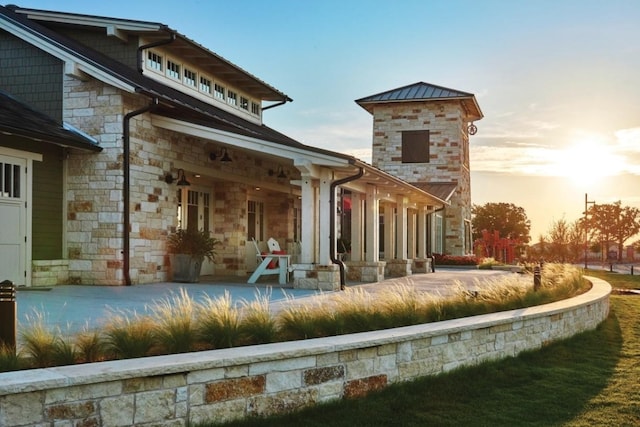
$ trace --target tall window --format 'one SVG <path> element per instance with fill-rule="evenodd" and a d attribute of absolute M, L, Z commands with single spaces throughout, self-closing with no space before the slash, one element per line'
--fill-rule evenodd
<path fill-rule="evenodd" d="M 157 71 L 158 71 L 162 72 L 163 66 L 163 60 L 162 56 L 157 54 L 153 52 L 148 52 L 147 59 L 147 68 Z"/>
<path fill-rule="evenodd" d="M 435 231 L 434 236 L 435 240 L 434 245 L 434 252 L 439 254 L 443 254 L 443 217 L 436 214 L 435 219 Z"/>
<path fill-rule="evenodd" d="M 167 61 L 167 66 L 166 75 L 171 78 L 175 79 L 180 80 L 180 65 L 170 60 Z"/>
<path fill-rule="evenodd" d="M 429 130 L 418 130 L 414 131 L 402 131 L 402 163 L 428 163 L 430 154 L 429 145 L 430 145 Z"/>
<path fill-rule="evenodd" d="M 263 224 L 264 214 L 264 203 L 256 201 L 248 200 L 247 217 L 247 239 L 249 240 L 254 239 L 258 241 L 264 240 L 264 228 Z"/>

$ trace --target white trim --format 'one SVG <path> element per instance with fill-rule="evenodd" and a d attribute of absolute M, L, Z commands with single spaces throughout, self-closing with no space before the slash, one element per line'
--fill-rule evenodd
<path fill-rule="evenodd" d="M 305 158 L 317 165 L 340 167 L 349 166 L 350 162 L 346 159 L 344 159 L 310 151 L 303 148 L 294 147 L 290 147 L 274 142 L 223 131 L 209 127 L 186 122 L 180 120 L 154 115 L 152 114 L 151 121 L 152 125 L 165 129 L 213 141 L 248 150 L 259 152 L 293 160 L 301 158 Z"/>
<path fill-rule="evenodd" d="M 30 151 L 17 150 L 0 146 L 0 154 L 15 157 L 21 158 L 34 161 L 43 161 L 43 155 L 38 153 L 28 152 Z"/>

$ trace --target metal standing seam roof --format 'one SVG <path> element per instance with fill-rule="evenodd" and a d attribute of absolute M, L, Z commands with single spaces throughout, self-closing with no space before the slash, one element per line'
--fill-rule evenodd
<path fill-rule="evenodd" d="M 413 84 L 390 90 L 362 98 L 354 101 L 359 105 L 366 110 L 371 112 L 368 106 L 375 104 L 393 102 L 424 101 L 447 100 L 459 100 L 468 102 L 471 101 L 471 107 L 475 110 L 472 114 L 474 118 L 479 119 L 484 117 L 477 103 L 474 94 L 423 82 L 418 82 Z"/>

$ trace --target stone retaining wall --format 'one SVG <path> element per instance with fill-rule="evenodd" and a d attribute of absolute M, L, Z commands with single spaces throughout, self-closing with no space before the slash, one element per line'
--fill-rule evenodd
<path fill-rule="evenodd" d="M 187 421 L 225 420 L 290 411 L 330 400 L 359 397 L 390 384 L 448 371 L 464 365 L 475 365 L 484 361 L 506 358 L 595 327 L 608 316 L 611 287 L 601 279 L 589 278 L 594 286 L 588 293 L 568 300 L 542 306 L 380 331 L 308 340 L 220 350 L 14 372 L 0 374 L 0 426 L 40 425 L 169 426 L 186 425 Z"/>

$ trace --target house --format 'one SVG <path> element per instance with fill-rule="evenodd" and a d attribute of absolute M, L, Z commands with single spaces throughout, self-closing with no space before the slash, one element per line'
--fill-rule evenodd
<path fill-rule="evenodd" d="M 0 121 L 0 161 L 6 165 L 3 184 L 21 182 L 20 194 L 4 191 L 0 198 L 0 209 L 11 233 L 0 233 L 0 247 L 14 258 L 3 262 L 2 271 L 20 285 L 35 286 L 62 283 L 112 285 L 129 285 L 171 280 L 170 260 L 166 247 L 167 236 L 178 228 L 204 229 L 221 241 L 216 262 L 204 265 L 203 274 L 245 276 L 256 267 L 255 250 L 249 242 L 274 238 L 291 253 L 299 248 L 292 274 L 293 287 L 336 289 L 344 284 L 347 269 L 337 255 L 337 237 L 349 240 L 348 274 L 352 280 L 377 281 L 388 275 L 401 276 L 428 270 L 428 255 L 436 249 L 446 250 L 446 243 L 433 247 L 434 242 L 455 241 L 456 252 L 465 238 L 444 233 L 442 221 L 437 221 L 449 206 L 458 206 L 452 196 L 468 192 L 468 183 L 448 175 L 430 183 L 425 174 L 408 179 L 378 157 L 379 168 L 347 155 L 306 145 L 264 125 L 264 112 L 292 101 L 289 96 L 205 47 L 161 23 L 20 8 L 13 6 L 0 7 L 0 87 L 2 94 L 1 113 L 29 111 L 20 127 Z M 482 117 L 471 94 L 444 99 L 412 100 L 425 103 L 424 111 L 436 109 L 433 120 L 454 123 L 453 135 L 441 137 L 450 160 L 468 153 L 467 123 Z M 375 99 L 357 101 L 375 116 L 388 107 Z M 465 214 L 452 214 L 450 223 L 462 224 Z M 429 128 L 431 139 L 439 140 L 442 129 Z M 21 178 L 6 180 L 16 164 Z M 348 218 L 337 211 L 349 204 Z"/>

